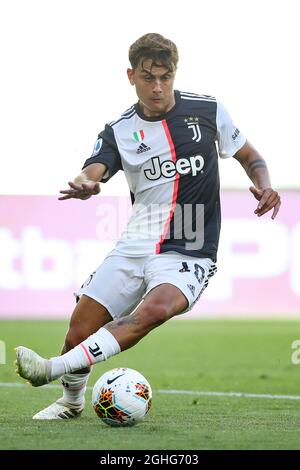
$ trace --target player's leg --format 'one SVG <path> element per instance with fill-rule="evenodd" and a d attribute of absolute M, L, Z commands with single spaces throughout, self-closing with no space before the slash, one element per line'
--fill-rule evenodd
<path fill-rule="evenodd" d="M 100 328 L 105 324 L 112 318 L 108 312 L 115 318 L 131 313 L 140 301 L 145 290 L 143 283 L 143 260 L 139 259 L 135 260 L 117 256 L 109 256 L 92 276 L 90 276 L 79 292 L 81 299 L 74 311 L 64 346 L 65 350 L 70 350 Z M 43 359 L 32 350 L 19 346 L 17 350 L 17 364 L 19 373 L 23 378 L 27 379 L 35 386 L 39 386 L 53 380 L 51 376 L 51 369 L 57 378 L 66 373 L 77 372 L 79 380 L 84 379 L 83 375 L 88 373 L 91 361 L 75 369 L 65 369 L 62 374 L 57 372 L 57 363 L 62 362 L 54 358 L 51 362 Z M 97 345 L 93 344 L 88 354 L 98 357 L 101 353 Z M 110 343 L 115 347 L 117 341 L 113 339 Z M 77 380 L 74 373 L 73 378 Z"/>
<path fill-rule="evenodd" d="M 52 358 L 50 362 L 51 371 L 47 373 L 47 379 L 51 381 L 61 376 L 65 373 L 69 373 L 107 359 L 125 349 L 131 347 L 154 328 L 163 323 L 173 316 L 183 312 L 196 301 L 207 284 L 209 278 L 214 272 L 214 264 L 209 260 L 190 260 L 186 257 L 168 255 L 166 259 L 159 257 L 154 258 L 149 272 L 148 292 L 144 301 L 130 317 L 123 319 L 117 319 L 109 323 L 90 336 L 73 349 L 60 357 Z M 36 386 L 41 385 L 41 380 L 31 375 L 30 382 Z M 164 284 L 162 279 L 166 280 Z"/>
<path fill-rule="evenodd" d="M 63 376 L 88 367 L 93 364 L 103 361 L 120 352 L 131 347 L 153 329 L 184 310 L 188 304 L 187 299 L 178 288 L 170 284 L 164 284 L 158 286 L 149 292 L 145 299 L 132 315 L 110 322 L 69 351 L 60 356 L 45 360 L 29 349 L 22 347 L 17 347 L 17 355 L 20 375 L 28 380 L 35 386 L 43 385 Z"/>
<path fill-rule="evenodd" d="M 189 256 L 182 255 L 178 253 L 166 253 L 159 256 L 150 256 L 145 268 L 145 280 L 147 284 L 147 289 L 144 301 L 132 315 L 116 322 L 111 322 L 107 324 L 105 328 L 113 334 L 120 346 L 122 351 L 131 347 L 152 330 L 174 316 L 190 310 L 197 301 L 208 284 L 209 278 L 213 276 L 217 269 L 215 263 L 211 260 L 207 258 L 199 259 Z"/>
<path fill-rule="evenodd" d="M 42 410 L 33 416 L 33 419 L 39 420 L 60 419 L 68 419 L 80 416 L 85 404 L 85 395 L 87 383 L 90 373 L 90 367 L 85 368 L 62 376 L 60 380 L 63 387 L 63 395 L 56 402 Z M 69 326 L 62 352 L 64 354 L 107 323 L 112 320 L 112 318 L 105 307 L 100 304 L 93 299 L 83 295 L 78 302 L 71 317 Z"/>
<path fill-rule="evenodd" d="M 131 348 L 152 330 L 165 322 L 174 316 L 178 315 L 187 309 L 188 305 L 188 300 L 179 288 L 173 285 L 165 283 L 161 284 L 154 288 L 146 295 L 144 300 L 133 314 L 115 321 L 109 323 L 104 327 L 114 336 L 120 347 L 121 351 Z"/>
<path fill-rule="evenodd" d="M 152 330 L 172 317 L 181 313 L 192 307 L 208 284 L 208 280 L 216 270 L 215 264 L 209 259 L 198 259 L 174 253 L 152 257 L 150 257 L 143 270 L 147 286 L 147 293 L 145 299 L 131 315 L 124 318 L 120 318 L 110 322 L 71 351 L 60 358 L 54 358 L 55 366 L 52 373 L 52 377 L 56 377 L 55 373 L 62 374 L 65 370 L 69 371 L 105 360 L 111 356 L 131 347 Z"/>
<path fill-rule="evenodd" d="M 70 319 L 69 329 L 66 336 L 64 345 L 61 354 L 68 352 L 85 339 L 112 320 L 111 316 L 105 307 L 86 295 L 82 295 L 77 304 Z M 60 404 L 66 405 L 70 408 L 74 409 L 75 407 L 83 409 L 85 402 L 85 394 L 88 380 L 90 373 L 90 367 L 85 368 L 69 374 L 63 375 L 60 380 L 63 387 L 63 396 L 56 402 Z"/>

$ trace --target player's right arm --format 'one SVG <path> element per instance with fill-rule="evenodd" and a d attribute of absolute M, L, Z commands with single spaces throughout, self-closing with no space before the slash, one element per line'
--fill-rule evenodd
<path fill-rule="evenodd" d="M 122 169 L 121 159 L 115 139 L 113 130 L 110 125 L 106 125 L 104 130 L 99 134 L 91 157 L 86 160 L 80 174 L 75 178 L 73 182 L 68 182 L 69 189 L 59 191 L 63 195 L 57 199 L 64 200 L 73 198 L 85 200 L 100 192 L 100 182 L 107 182 L 118 170 Z"/>
<path fill-rule="evenodd" d="M 75 178 L 73 182 L 68 182 L 69 188 L 70 189 L 62 190 L 59 192 L 64 195 L 58 198 L 60 200 L 64 200 L 73 198 L 85 200 L 92 196 L 100 193 L 100 182 L 107 169 L 106 165 L 99 163 L 93 163 L 83 169 L 81 173 Z"/>

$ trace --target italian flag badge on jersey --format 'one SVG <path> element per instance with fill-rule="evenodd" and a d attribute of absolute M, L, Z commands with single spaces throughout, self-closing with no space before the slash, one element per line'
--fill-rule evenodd
<path fill-rule="evenodd" d="M 144 131 L 142 130 L 138 131 L 135 131 L 133 134 L 134 139 L 138 142 L 140 142 L 144 140 Z"/>

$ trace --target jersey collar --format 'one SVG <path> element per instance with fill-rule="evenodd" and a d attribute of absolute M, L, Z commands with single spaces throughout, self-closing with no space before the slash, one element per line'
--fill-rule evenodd
<path fill-rule="evenodd" d="M 141 110 L 140 106 L 138 101 L 134 106 L 137 114 L 142 120 L 147 121 L 153 122 L 160 121 L 170 118 L 175 112 L 176 111 L 180 101 L 180 94 L 178 90 L 174 90 L 175 104 L 168 112 L 156 117 L 149 117 L 145 116 Z"/>

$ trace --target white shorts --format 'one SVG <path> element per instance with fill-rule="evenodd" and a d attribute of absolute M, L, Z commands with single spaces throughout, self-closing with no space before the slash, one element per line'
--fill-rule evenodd
<path fill-rule="evenodd" d="M 76 295 L 78 297 L 85 295 L 92 298 L 104 306 L 114 319 L 129 315 L 152 289 L 163 283 L 168 283 L 178 287 L 188 300 L 188 307 L 185 311 L 190 310 L 199 298 L 203 291 L 207 287 L 209 278 L 217 271 L 216 265 L 210 258 L 197 258 L 174 252 L 143 257 L 126 257 L 113 251 L 105 258 L 103 262 L 94 273 L 90 275 Z"/>

